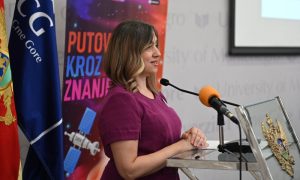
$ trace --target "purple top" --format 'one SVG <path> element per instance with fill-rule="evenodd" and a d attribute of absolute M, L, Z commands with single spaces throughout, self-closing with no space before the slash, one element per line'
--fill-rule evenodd
<path fill-rule="evenodd" d="M 126 91 L 122 86 L 116 86 L 110 90 L 107 96 L 102 100 L 103 106 L 102 110 L 100 113 L 99 126 L 100 134 L 104 147 L 105 153 L 110 159 L 105 169 L 101 179 L 105 180 L 107 179 L 112 180 L 122 179 L 117 170 L 114 162 L 112 152 L 110 148 L 111 143 L 124 140 L 138 140 L 138 156 L 152 153 L 176 142 L 180 139 L 181 129 L 181 122 L 174 110 L 167 105 L 164 96 L 160 93 L 153 99 L 151 99 L 139 93 L 140 92 L 133 93 Z M 144 180 L 148 179 L 151 180 L 179 179 L 177 168 L 172 168 L 166 167 L 150 175 L 140 178 Z"/>

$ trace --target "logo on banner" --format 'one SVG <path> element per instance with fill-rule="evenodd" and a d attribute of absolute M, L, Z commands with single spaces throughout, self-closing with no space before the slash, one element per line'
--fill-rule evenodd
<path fill-rule="evenodd" d="M 8 64 L 9 64 L 8 57 L 4 54 L 1 52 L 0 53 L 0 83 L 1 81 L 0 89 L 4 88 L 2 86 L 2 80 L 3 80 L 6 73 Z"/>
<path fill-rule="evenodd" d="M 4 122 L 5 125 L 9 125 L 13 123 L 16 119 L 16 118 L 12 112 L 11 108 L 12 96 L 11 79 L 10 75 L 10 71 L 8 71 L 9 65 L 9 63 L 8 56 L 1 52 L 0 53 L 0 103 L 4 105 L 4 109 L 2 106 L 0 109 L 0 122 Z"/>
<path fill-rule="evenodd" d="M 22 23 L 15 19 L 12 23 L 12 31 L 16 31 L 15 32 L 18 36 L 20 40 L 25 41 L 24 45 L 31 55 L 36 62 L 37 63 L 39 63 L 43 61 L 42 56 L 41 58 L 41 53 L 39 53 L 37 48 L 35 46 L 34 40 L 30 39 L 27 39 L 27 38 L 23 30 L 20 25 Z M 49 25 L 49 27 L 54 27 L 54 25 L 53 21 L 49 15 L 43 12 L 39 11 L 38 11 L 30 15 L 29 19 L 28 24 L 32 32 L 38 37 L 42 35 L 42 34 L 46 32 L 44 28 L 42 27 L 38 29 L 34 27 L 34 24 L 37 20 L 46 19 Z M 28 16 L 22 12 L 22 8 L 23 2 L 24 4 L 26 0 L 22 1 L 18 1 L 17 9 L 20 16 L 24 18 Z M 36 6 L 37 9 L 41 8 L 41 5 L 38 0 L 35 0 Z"/>

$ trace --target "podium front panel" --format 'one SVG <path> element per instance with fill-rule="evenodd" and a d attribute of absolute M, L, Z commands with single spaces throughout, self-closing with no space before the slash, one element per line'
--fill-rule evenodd
<path fill-rule="evenodd" d="M 261 160 L 261 166 L 265 165 L 268 172 L 274 180 L 283 180 L 300 179 L 300 151 L 299 140 L 294 130 L 280 98 L 278 97 L 262 102 L 238 108 L 237 113 L 247 138 L 257 160 Z"/>

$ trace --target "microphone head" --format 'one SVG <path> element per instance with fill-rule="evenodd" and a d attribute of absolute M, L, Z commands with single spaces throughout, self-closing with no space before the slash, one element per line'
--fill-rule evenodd
<path fill-rule="evenodd" d="M 165 86 L 167 86 L 171 83 L 168 82 L 170 81 L 164 78 L 161 78 L 160 83 L 161 84 Z"/>
<path fill-rule="evenodd" d="M 203 104 L 208 107 L 212 107 L 211 106 L 209 102 L 212 97 L 216 97 L 220 99 L 220 95 L 219 92 L 212 87 L 208 85 L 209 86 L 204 86 L 199 92 L 199 98 L 202 104 Z"/>

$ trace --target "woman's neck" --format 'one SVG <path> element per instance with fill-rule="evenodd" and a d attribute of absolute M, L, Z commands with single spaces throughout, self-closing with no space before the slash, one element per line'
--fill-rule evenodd
<path fill-rule="evenodd" d="M 137 85 L 138 88 L 145 89 L 147 88 L 147 84 L 146 77 L 139 76 L 135 78 Z"/>
<path fill-rule="evenodd" d="M 137 77 L 136 79 L 137 87 L 138 91 L 143 95 L 151 99 L 154 99 L 154 95 L 151 90 L 147 87 L 147 84 L 146 77 Z"/>

